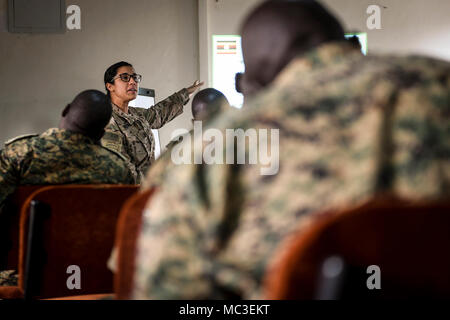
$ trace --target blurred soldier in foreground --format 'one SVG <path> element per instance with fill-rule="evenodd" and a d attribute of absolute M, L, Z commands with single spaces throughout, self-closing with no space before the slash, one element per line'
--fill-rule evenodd
<path fill-rule="evenodd" d="M 147 205 L 140 237 L 135 280 L 134 299 L 187 299 L 262 298 L 263 278 L 280 242 L 288 239 L 293 232 L 306 229 L 321 210 L 345 207 L 363 202 L 376 194 L 391 193 L 407 199 L 422 200 L 448 197 L 450 193 L 450 63 L 422 57 L 364 57 L 359 49 L 344 39 L 344 32 L 338 21 L 316 1 L 268 1 L 257 7 L 244 22 L 242 32 L 243 53 L 246 70 L 241 83 L 247 102 L 241 112 L 228 112 L 209 124 L 223 132 L 229 128 L 279 129 L 279 171 L 277 175 L 261 176 L 260 165 L 217 165 L 195 164 L 174 166 Z"/>

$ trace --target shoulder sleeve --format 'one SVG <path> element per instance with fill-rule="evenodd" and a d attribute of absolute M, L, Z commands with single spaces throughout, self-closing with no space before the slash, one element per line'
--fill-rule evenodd
<path fill-rule="evenodd" d="M 102 147 L 112 153 L 116 156 L 120 158 L 121 160 L 126 161 L 127 161 L 127 158 L 123 155 L 115 150 L 107 146 L 102 145 Z"/>
<path fill-rule="evenodd" d="M 141 109 L 141 111 L 138 111 L 147 121 L 152 129 L 159 129 L 167 123 L 172 120 L 183 112 L 183 107 L 189 100 L 189 95 L 187 89 L 183 89 L 178 92 L 172 95 L 148 109 Z"/>
<path fill-rule="evenodd" d="M 136 258 L 137 269 L 134 280 L 134 286 L 133 299 L 203 299 L 207 297 L 219 297 L 213 290 L 210 281 L 211 260 L 207 259 L 206 243 L 211 239 L 206 235 L 215 234 L 204 229 L 216 224 L 218 217 L 207 214 L 200 195 L 195 187 L 191 189 L 186 186 L 195 181 L 195 166 L 180 166 L 172 169 L 163 183 L 153 195 L 144 212 L 141 229 L 138 242 L 139 252 Z M 190 215 L 193 211 L 196 215 Z"/>
<path fill-rule="evenodd" d="M 113 129 L 107 129 L 104 135 L 101 140 L 101 145 L 111 151 L 113 151 L 116 153 L 123 154 L 124 152 L 123 147 L 122 136 L 120 132 L 121 131 L 116 131 Z"/>
<path fill-rule="evenodd" d="M 25 135 L 22 135 L 11 139 L 5 142 L 5 146 L 7 146 L 15 142 L 20 141 L 24 139 L 25 139 L 38 136 L 38 134 L 29 134 Z"/>

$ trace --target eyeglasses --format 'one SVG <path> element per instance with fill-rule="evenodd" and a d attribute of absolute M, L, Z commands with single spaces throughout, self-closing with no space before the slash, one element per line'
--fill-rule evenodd
<path fill-rule="evenodd" d="M 133 74 L 123 73 L 114 77 L 112 80 L 113 81 L 118 78 L 125 82 L 129 82 L 132 77 L 136 83 L 140 83 L 142 79 L 142 76 L 138 74 Z"/>

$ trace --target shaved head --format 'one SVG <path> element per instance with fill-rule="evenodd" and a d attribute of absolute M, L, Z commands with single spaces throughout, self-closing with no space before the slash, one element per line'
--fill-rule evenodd
<path fill-rule="evenodd" d="M 226 98 L 224 94 L 217 90 L 212 88 L 208 88 L 198 92 L 194 97 L 192 101 L 192 113 L 195 120 L 205 120 L 210 118 L 216 115 L 220 110 L 222 105 L 225 104 L 229 106 L 228 100 Z"/>
<path fill-rule="evenodd" d="M 284 67 L 294 58 L 326 42 L 344 40 L 344 31 L 337 19 L 333 16 L 321 5 L 315 1 L 307 0 L 290 1 L 286 0 L 273 0 L 265 2 L 256 8 L 245 20 L 241 29 L 243 54 L 246 70 L 243 80 L 243 90 L 245 95 L 251 95 L 270 84 Z"/>
<path fill-rule="evenodd" d="M 112 109 L 111 102 L 107 95 L 97 90 L 86 90 L 77 95 L 71 103 L 67 105 L 63 111 L 60 123 L 60 128 L 83 134 L 97 141 L 100 140 L 104 133 L 105 126 L 109 123 L 112 113 Z"/>

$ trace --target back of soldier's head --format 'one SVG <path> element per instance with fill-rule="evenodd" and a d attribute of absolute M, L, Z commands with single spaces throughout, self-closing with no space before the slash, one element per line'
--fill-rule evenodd
<path fill-rule="evenodd" d="M 226 98 L 224 94 L 217 90 L 212 88 L 208 88 L 200 91 L 195 95 L 192 101 L 192 113 L 195 120 L 205 120 L 210 119 L 215 116 L 219 113 L 223 105 L 229 106 L 228 100 Z"/>
<path fill-rule="evenodd" d="M 86 90 L 77 95 L 71 103 L 67 105 L 63 112 L 60 127 L 61 128 L 84 134 L 92 139 L 99 140 L 103 136 L 105 126 L 109 123 L 112 113 L 112 109 L 110 99 L 103 93 L 97 90 Z"/>
<path fill-rule="evenodd" d="M 270 84 L 280 72 L 292 59 L 309 51 L 326 42 L 344 40 L 344 31 L 337 19 L 333 16 L 318 2 L 310 0 L 276 0 L 265 2 L 256 8 L 245 20 L 242 26 L 242 43 L 244 59 L 246 68 L 243 87 L 244 94 L 251 95 Z"/>

